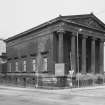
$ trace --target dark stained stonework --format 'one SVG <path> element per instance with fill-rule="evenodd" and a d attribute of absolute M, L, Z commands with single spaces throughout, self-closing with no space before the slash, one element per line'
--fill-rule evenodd
<path fill-rule="evenodd" d="M 46 85 L 53 86 L 59 87 L 57 86 L 65 87 L 66 83 L 66 79 L 68 74 L 71 69 L 73 68 L 75 76 L 78 72 L 77 63 L 77 32 L 79 41 L 78 43 L 79 53 L 78 51 L 79 57 L 79 72 L 83 74 L 92 73 L 103 73 L 103 43 L 102 43 L 105 39 L 105 25 L 96 17 L 92 14 L 91 14 L 86 15 L 65 16 L 64 16 L 62 16 L 58 17 L 50 21 L 24 32 L 12 37 L 5 40 L 7 44 L 7 66 L 10 62 L 11 64 L 11 70 L 10 72 L 8 67 L 7 70 L 6 78 L 9 82 L 11 81 L 15 83 L 26 85 L 35 85 L 38 81 L 38 85 L 42 86 Z M 57 63 L 64 63 L 65 67 L 64 76 L 60 77 L 56 77 L 55 74 L 55 64 Z M 47 65 L 48 63 L 47 71 L 43 71 L 43 63 L 44 58 L 48 59 Z M 33 72 L 32 59 L 36 59 L 37 71 Z M 23 67 L 22 63 L 23 61 L 27 61 L 26 67 L 26 71 L 23 71 Z M 16 71 L 16 62 L 18 62 L 18 71 Z M 95 59 L 101 60 L 100 61 L 100 63 L 95 61 Z M 36 72 L 40 73 L 38 79 L 37 77 L 37 73 Z M 95 65 L 98 65 L 99 70 L 98 68 L 97 70 Z M 95 52 L 98 57 L 96 59 Z M 78 30 L 82 29 L 82 31 Z"/>

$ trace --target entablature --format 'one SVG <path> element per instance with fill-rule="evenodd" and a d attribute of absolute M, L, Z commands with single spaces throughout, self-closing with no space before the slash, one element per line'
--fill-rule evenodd
<path fill-rule="evenodd" d="M 79 29 L 82 29 L 82 31 L 78 33 L 89 36 L 91 36 L 99 38 L 105 39 L 105 31 L 103 31 L 87 27 L 76 23 L 74 23 L 63 19 L 60 21 L 55 22 L 57 23 L 51 24 L 49 26 L 42 28 L 44 29 L 39 29 L 38 31 L 34 31 L 30 33 L 27 35 L 27 34 L 21 37 L 21 35 L 19 38 L 15 38 L 9 42 L 7 42 L 7 45 L 8 47 L 19 43 L 23 43 L 22 42 L 30 40 L 34 38 L 40 37 L 42 36 L 51 34 L 51 33 L 56 31 L 58 32 L 62 31 L 65 32 L 63 31 L 67 32 L 65 31 L 74 32 L 78 32 Z"/>
<path fill-rule="evenodd" d="M 70 32 L 75 33 L 76 36 L 77 32 L 79 33 L 77 34 L 81 34 L 86 36 L 95 37 L 101 39 L 105 39 L 105 32 L 99 32 L 95 30 L 86 28 L 87 27 L 80 27 L 70 24 L 65 24 L 64 29 L 66 31 Z M 81 31 L 78 30 L 82 29 L 81 30 Z"/>

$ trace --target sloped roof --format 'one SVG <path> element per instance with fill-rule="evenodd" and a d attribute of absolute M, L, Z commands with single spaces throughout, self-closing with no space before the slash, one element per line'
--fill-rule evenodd
<path fill-rule="evenodd" d="M 72 19 L 77 19 L 81 18 L 79 19 L 86 18 L 91 18 L 97 21 L 99 25 L 100 24 L 105 30 L 105 24 L 92 13 L 90 14 L 76 15 L 65 16 L 61 16 L 61 15 L 58 17 L 44 23 L 35 27 L 21 33 L 7 39 L 4 41 L 8 42 L 17 38 L 28 34 L 32 32 L 47 26 L 57 22 L 58 21 L 62 21 L 67 22 L 71 23 L 69 22 L 77 24 L 79 23 L 71 22 Z M 78 24 L 81 25 L 83 24 Z"/>

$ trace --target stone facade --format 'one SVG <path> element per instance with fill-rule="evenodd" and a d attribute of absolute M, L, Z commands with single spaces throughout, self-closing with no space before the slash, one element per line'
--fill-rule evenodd
<path fill-rule="evenodd" d="M 39 86 L 43 86 L 47 84 L 51 86 L 56 86 L 56 87 L 60 86 L 64 87 L 66 83 L 66 79 L 68 75 L 70 70 L 73 69 L 74 71 L 74 76 L 78 73 L 85 74 L 90 73 L 97 74 L 95 73 L 100 73 L 102 74 L 104 70 L 103 69 L 104 65 L 103 60 L 104 55 L 103 51 L 105 36 L 105 25 L 98 19 L 92 14 L 87 14 L 89 15 L 66 16 L 61 16 L 57 18 L 43 24 L 39 26 L 22 33 L 10 38 L 6 40 L 7 44 L 7 65 L 8 65 L 6 77 L 9 82 L 11 81 L 17 84 L 17 83 L 25 85 L 31 85 L 36 86 L 37 83 L 38 85 Z M 58 63 L 64 63 L 65 67 L 63 76 L 55 76 L 55 64 L 57 64 Z M 33 69 L 32 61 L 34 58 L 36 61 L 36 69 L 34 72 Z M 47 71 L 43 68 L 45 58 L 47 58 Z M 24 69 L 23 61 L 26 61 L 26 71 L 22 70 Z M 16 72 L 16 64 L 18 69 Z"/>

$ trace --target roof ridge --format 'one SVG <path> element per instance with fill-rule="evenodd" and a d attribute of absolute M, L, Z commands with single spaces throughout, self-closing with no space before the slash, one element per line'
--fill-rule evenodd
<path fill-rule="evenodd" d="M 65 18 L 68 17 L 69 18 L 73 18 L 77 17 L 75 18 L 79 17 L 78 18 L 82 16 L 91 16 L 92 13 L 88 14 L 84 14 L 74 15 L 66 15 L 61 17 Z"/>

